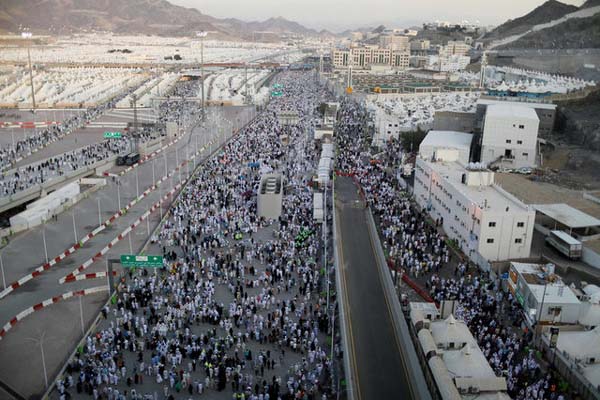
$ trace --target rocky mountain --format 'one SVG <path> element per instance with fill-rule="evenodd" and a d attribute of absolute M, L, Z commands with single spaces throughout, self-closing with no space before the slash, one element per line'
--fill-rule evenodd
<path fill-rule="evenodd" d="M 0 31 L 18 33 L 23 27 L 28 28 L 35 32 L 60 34 L 90 31 L 110 31 L 116 33 L 170 35 L 180 36 L 193 34 L 193 32 L 203 30 L 212 32 L 214 37 L 251 39 L 253 31 L 263 31 L 318 36 L 319 32 L 283 18 L 273 18 L 260 22 L 247 22 L 235 19 L 219 19 L 202 13 L 196 9 L 173 5 L 166 0 L 0 0 Z"/>
<path fill-rule="evenodd" d="M 500 25 L 488 33 L 485 37 L 486 40 L 493 40 L 519 34 L 523 33 L 530 29 L 532 26 L 552 21 L 558 19 L 567 14 L 579 10 L 576 6 L 565 4 L 555 0 L 549 0 L 544 3 L 527 14 L 523 16 L 506 22 Z M 592 2 L 597 0 L 588 0 Z"/>
<path fill-rule="evenodd" d="M 600 6 L 600 0 L 588 0 L 579 8 L 583 9 L 584 8 L 588 8 L 596 6 Z"/>
<path fill-rule="evenodd" d="M 583 18 L 573 18 L 552 27 L 529 33 L 513 42 L 498 48 L 503 49 L 579 49 L 600 48 L 600 12 L 595 15 Z"/>

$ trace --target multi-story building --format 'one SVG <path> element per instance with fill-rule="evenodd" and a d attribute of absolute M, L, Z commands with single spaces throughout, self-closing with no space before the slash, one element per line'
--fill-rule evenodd
<path fill-rule="evenodd" d="M 483 124 L 488 106 L 496 104 L 508 104 L 517 105 L 523 107 L 528 107 L 534 109 L 539 119 L 538 136 L 545 136 L 551 134 L 554 127 L 556 116 L 556 104 L 546 103 L 541 103 L 521 101 L 518 102 L 510 101 L 510 98 L 488 98 L 490 97 L 478 99 L 476 106 L 475 125 L 476 131 L 483 131 Z"/>
<path fill-rule="evenodd" d="M 334 68 L 346 68 L 351 64 L 352 68 L 359 69 L 368 69 L 374 65 L 385 65 L 395 69 L 405 69 L 409 67 L 410 52 L 406 50 L 395 50 L 387 48 L 381 48 L 377 46 L 363 46 L 359 47 L 352 47 L 349 49 L 334 49 L 332 57 Z"/>
<path fill-rule="evenodd" d="M 447 45 L 441 47 L 439 53 L 440 57 L 446 57 L 454 55 L 463 55 L 463 56 L 467 55 L 471 47 L 471 46 L 463 41 L 448 41 Z"/>
<path fill-rule="evenodd" d="M 400 51 L 410 51 L 409 41 L 407 36 L 397 35 L 382 35 L 379 39 L 379 44 L 381 48 L 383 48 Z"/>
<path fill-rule="evenodd" d="M 471 143 L 473 135 L 469 133 L 459 132 L 444 130 L 430 130 L 419 146 L 419 155 L 422 159 L 431 160 L 445 157 L 445 153 L 449 151 L 458 153 L 457 161 L 463 164 L 469 163 L 470 151 Z"/>
<path fill-rule="evenodd" d="M 429 161 L 417 156 L 414 187 L 414 195 L 416 202 L 436 220 L 440 222 L 449 238 L 455 240 L 457 245 L 471 260 L 480 265 L 487 262 L 529 257 L 535 220 L 535 211 L 498 186 L 494 184 L 494 172 L 472 164 L 465 165 L 458 162 L 459 152 L 446 151 L 436 155 L 436 161 Z"/>
<path fill-rule="evenodd" d="M 536 154 L 539 119 L 535 111 L 531 108 L 509 103 L 497 104 L 488 106 L 484 122 L 481 144 L 481 161 L 487 165 L 492 164 L 507 166 L 513 168 L 532 167 L 536 166 Z"/>
<path fill-rule="evenodd" d="M 428 69 L 446 72 L 456 72 L 465 69 L 470 63 L 470 56 L 458 55 L 442 56 L 432 55 L 428 57 L 426 68 Z"/>

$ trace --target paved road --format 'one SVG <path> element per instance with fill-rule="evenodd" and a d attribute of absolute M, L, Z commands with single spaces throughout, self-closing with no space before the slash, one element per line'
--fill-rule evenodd
<path fill-rule="evenodd" d="M 354 398 L 358 400 L 383 399 L 416 399 L 408 384 L 407 367 L 420 368 L 419 365 L 411 366 L 405 365 L 401 355 L 381 277 L 376 262 L 376 255 L 369 233 L 364 205 L 351 178 L 336 178 L 335 188 L 337 218 L 339 226 L 338 237 L 341 250 L 340 265 L 340 274 L 343 294 L 341 301 L 345 301 L 346 321 L 349 331 L 350 364 L 354 374 L 356 384 Z"/>
<path fill-rule="evenodd" d="M 98 313 L 107 298 L 106 292 L 83 297 L 80 305 L 79 298 L 63 301 L 34 313 L 17 324 L 0 342 L 0 381 L 10 385 L 17 392 L 27 397 L 43 391 L 44 381 L 39 340 L 44 335 L 44 354 L 50 382 L 62 366 L 68 355 L 82 336 L 81 318 L 86 329 Z M 181 180 L 177 172 L 173 178 L 165 182 L 82 248 L 39 276 L 0 300 L 0 325 L 4 325 L 9 319 L 26 308 L 51 297 L 70 291 L 106 285 L 106 281 L 102 279 L 92 279 L 61 285 L 57 281 L 95 254 L 134 221 L 163 195 Z M 222 129 L 208 129 L 198 128 L 190 135 L 171 147 L 154 161 L 148 162 L 121 177 L 120 195 L 123 207 L 136 196 L 138 186 L 140 194 L 153 183 L 153 163 L 156 181 L 173 170 L 177 161 L 181 163 L 185 159 L 186 151 L 192 154 L 198 137 L 200 147 L 212 138 L 221 141 L 231 134 L 230 126 L 222 121 L 229 120 L 240 126 L 250 116 L 249 107 L 213 108 L 216 114 L 214 120 Z M 0 252 L 8 285 L 41 265 L 45 260 L 42 232 L 44 228 L 49 258 L 53 258 L 72 245 L 75 235 L 71 210 L 58 216 L 58 220 L 16 236 Z M 80 239 L 98 225 L 98 199 L 100 199 L 102 222 L 118 210 L 116 185 L 110 178 L 106 187 L 74 206 L 77 235 Z M 144 244 L 148 236 L 148 230 L 152 231 L 159 222 L 160 213 L 156 210 L 151 216 L 149 224 L 143 223 L 131 233 L 131 246 L 127 237 L 121 241 L 108 252 L 105 257 L 91 265 L 85 272 L 105 271 L 105 258 L 117 258 L 119 254 L 137 252 Z M 181 170 L 181 178 L 185 178 L 188 171 L 185 167 Z M 208 155 L 207 151 L 202 154 L 202 158 Z"/>

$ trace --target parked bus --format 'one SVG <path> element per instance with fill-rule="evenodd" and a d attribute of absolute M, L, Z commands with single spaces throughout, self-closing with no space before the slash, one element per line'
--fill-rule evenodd
<path fill-rule="evenodd" d="M 553 247 L 558 251 L 570 259 L 577 259 L 581 258 L 582 254 L 582 243 L 571 236 L 567 233 L 563 231 L 557 230 L 552 230 L 545 240 L 547 244 Z"/>

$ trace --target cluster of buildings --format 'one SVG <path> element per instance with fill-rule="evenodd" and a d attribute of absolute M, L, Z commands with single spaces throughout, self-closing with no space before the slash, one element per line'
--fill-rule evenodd
<path fill-rule="evenodd" d="M 332 61 L 335 68 L 346 68 L 351 67 L 357 69 L 394 69 L 403 70 L 409 68 L 410 54 L 409 38 L 407 36 L 393 35 L 380 35 L 378 45 L 362 45 L 358 46 L 352 45 L 348 48 L 344 49 L 334 49 L 332 55 Z"/>
<path fill-rule="evenodd" d="M 472 119 L 471 133 L 448 130 L 431 130 L 421 144 L 415 166 L 414 196 L 417 203 L 431 215 L 444 229 L 448 236 L 471 260 L 480 265 L 495 261 L 529 258 L 537 209 L 524 203 L 496 184 L 494 171 L 489 168 L 509 166 L 513 169 L 526 169 L 535 167 L 538 163 L 540 123 L 538 113 L 554 120 L 554 109 L 548 110 L 545 103 L 540 109 L 536 109 L 535 104 L 479 99 L 477 103 L 477 111 L 469 114 Z M 443 118 L 460 120 L 460 113 L 453 113 Z M 463 121 L 455 123 L 469 125 Z"/>
<path fill-rule="evenodd" d="M 412 328 L 421 349 L 419 353 L 429 370 L 442 399 L 470 399 L 475 398 L 486 399 L 509 400 L 511 396 L 507 395 L 507 383 L 505 377 L 496 375 L 469 329 L 463 321 L 456 319 L 450 311 L 450 307 L 441 307 L 441 311 L 447 309 L 442 315 L 434 303 L 410 302 L 409 309 Z"/>
<path fill-rule="evenodd" d="M 377 37 L 378 43 L 374 43 L 375 39 L 371 39 L 367 43 L 358 41 L 359 35 L 353 35 L 349 47 L 332 49 L 332 60 L 334 68 L 342 69 L 350 67 L 354 69 L 379 71 L 384 70 L 403 70 L 413 67 L 445 72 L 453 72 L 463 70 L 470 64 L 469 52 L 471 48 L 470 40 L 464 40 L 448 41 L 446 45 L 432 47 L 430 41 L 426 39 L 418 39 L 406 32 L 391 32 L 381 34 Z"/>

